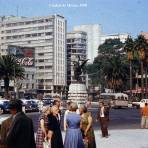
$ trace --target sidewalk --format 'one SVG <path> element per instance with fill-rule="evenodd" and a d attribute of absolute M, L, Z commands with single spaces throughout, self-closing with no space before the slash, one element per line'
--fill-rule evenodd
<path fill-rule="evenodd" d="M 107 138 L 101 138 L 101 132 L 97 130 L 95 130 L 95 136 L 96 140 L 97 148 L 148 148 L 148 129 L 125 129 L 121 130 L 110 130 L 109 132 L 110 136 Z M 63 132 L 62 133 L 64 138 L 65 133 Z"/>

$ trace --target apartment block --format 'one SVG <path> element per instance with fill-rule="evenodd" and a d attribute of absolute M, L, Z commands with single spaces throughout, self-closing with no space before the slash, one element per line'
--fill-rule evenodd
<path fill-rule="evenodd" d="M 57 93 L 59 94 L 66 84 L 67 74 L 67 68 L 66 61 L 67 63 L 66 42 L 66 21 L 64 17 L 59 15 L 50 15 L 52 16 L 39 17 L 35 17 L 29 18 L 25 17 L 7 16 L 0 17 L 0 52 L 2 55 L 8 53 L 8 46 L 13 45 L 13 46 L 28 47 L 34 48 L 35 56 L 35 72 L 34 70 L 35 75 L 33 78 L 36 82 L 35 86 L 37 91 L 43 93 L 53 94 Z M 25 89 L 27 87 L 27 83 L 26 85 Z M 29 77 L 30 81 L 32 80 Z"/>

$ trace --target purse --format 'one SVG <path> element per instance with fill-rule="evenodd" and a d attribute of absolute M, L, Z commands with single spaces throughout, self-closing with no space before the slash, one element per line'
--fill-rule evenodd
<path fill-rule="evenodd" d="M 86 148 L 88 148 L 88 138 L 86 136 L 83 140 L 84 146 Z"/>
<path fill-rule="evenodd" d="M 44 140 L 43 144 L 43 148 L 51 148 L 51 142 L 50 142 L 46 140 Z"/>

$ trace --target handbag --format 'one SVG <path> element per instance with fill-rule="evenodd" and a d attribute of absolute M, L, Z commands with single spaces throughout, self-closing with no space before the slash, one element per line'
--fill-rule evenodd
<path fill-rule="evenodd" d="M 86 136 L 83 140 L 84 146 L 86 148 L 88 148 L 88 138 Z"/>
<path fill-rule="evenodd" d="M 47 141 L 49 140 L 44 140 L 43 144 L 43 148 L 51 148 L 51 142 Z"/>

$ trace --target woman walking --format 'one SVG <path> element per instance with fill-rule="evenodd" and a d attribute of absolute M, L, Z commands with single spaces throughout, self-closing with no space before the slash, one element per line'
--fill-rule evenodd
<path fill-rule="evenodd" d="M 48 131 L 47 127 L 48 123 L 48 116 L 50 113 L 50 107 L 43 107 L 42 112 L 42 113 L 39 118 L 38 124 L 38 128 L 36 136 L 36 148 L 43 148 L 43 144 L 48 135 Z"/>
<path fill-rule="evenodd" d="M 82 135 L 80 128 L 80 123 L 81 119 L 80 115 L 76 113 L 76 111 L 78 107 L 76 103 L 71 103 L 71 112 L 67 115 L 66 120 L 67 127 L 65 139 L 64 146 L 64 148 L 84 148 L 84 145 Z"/>
<path fill-rule="evenodd" d="M 85 105 L 81 105 L 80 107 L 81 121 L 81 128 L 84 141 L 87 140 L 88 143 L 87 146 L 88 144 L 87 148 L 96 148 L 96 144 L 95 139 L 94 131 L 92 127 L 92 118 L 91 113 L 88 112 L 86 107 Z"/>

